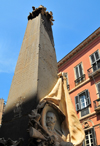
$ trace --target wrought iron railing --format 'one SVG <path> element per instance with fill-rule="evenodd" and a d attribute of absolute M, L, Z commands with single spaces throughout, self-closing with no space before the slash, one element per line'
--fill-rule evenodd
<path fill-rule="evenodd" d="M 93 101 L 95 111 L 99 106 L 100 108 L 100 98 L 96 99 L 98 100 Z"/>
<path fill-rule="evenodd" d="M 100 69 L 100 67 L 97 65 L 92 67 L 87 70 L 88 76 L 89 76 L 93 73 L 99 69 Z"/>
<path fill-rule="evenodd" d="M 85 80 L 85 74 L 82 75 L 82 76 L 75 80 L 75 85 L 77 85 L 83 81 Z"/>

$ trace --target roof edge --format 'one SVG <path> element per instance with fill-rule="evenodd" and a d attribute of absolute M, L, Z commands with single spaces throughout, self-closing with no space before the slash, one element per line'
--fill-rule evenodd
<path fill-rule="evenodd" d="M 82 49 L 86 46 L 91 43 L 91 41 L 95 39 L 100 33 L 100 27 L 97 29 L 90 35 L 77 46 L 70 52 L 57 63 L 58 65 L 58 69 L 61 65 L 62 67 L 62 64 L 66 62 L 68 60 L 70 60 L 74 53 L 75 56 L 77 54 L 77 50 L 78 51 Z"/>

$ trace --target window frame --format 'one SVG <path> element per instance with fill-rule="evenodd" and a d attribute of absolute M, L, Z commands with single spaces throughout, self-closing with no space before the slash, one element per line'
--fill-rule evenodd
<path fill-rule="evenodd" d="M 81 110 L 87 107 L 86 102 L 86 95 L 85 91 L 80 94 L 79 95 L 80 106 Z M 84 94 L 85 95 L 84 102 L 81 101 L 83 95 L 81 94 Z M 84 103 L 85 105 L 86 106 L 82 108 L 82 104 L 80 103 Z"/>
<path fill-rule="evenodd" d="M 91 146 L 91 139 L 93 139 L 93 146 L 96 145 L 96 134 L 95 134 L 95 130 L 94 127 L 91 127 L 91 128 L 86 129 L 84 131 L 85 132 L 85 138 L 84 140 L 82 146 L 86 146 L 88 145 Z M 86 132 L 88 132 L 88 134 L 87 134 L 89 138 L 89 143 L 86 145 Z M 91 137 L 90 135 L 92 135 L 92 138 Z M 88 131 L 91 131 L 91 132 L 88 132 Z M 90 134 L 89 133 L 90 133 Z"/>
<path fill-rule="evenodd" d="M 76 79 L 80 78 L 81 76 L 80 77 L 79 65 L 81 65 L 82 69 L 82 75 L 84 75 L 83 63 L 82 62 L 80 63 L 74 67 L 75 79 Z M 76 71 L 76 67 L 78 67 L 78 71 L 79 77 L 77 78 Z"/>
<path fill-rule="evenodd" d="M 80 112 L 81 117 L 82 117 L 88 114 L 90 113 L 89 107 L 91 104 L 90 95 L 88 89 L 86 89 L 78 94 L 77 95 L 76 97 L 75 95 L 75 104 L 77 113 L 79 110 Z M 84 93 L 85 94 L 86 104 L 87 105 L 83 108 L 81 108 L 81 101 L 79 96 Z M 84 114 L 85 114 L 85 115 L 84 115 Z"/>
<path fill-rule="evenodd" d="M 99 61 L 100 59 L 100 52 L 98 48 L 96 51 L 89 56 L 90 58 L 90 59 L 92 70 L 94 73 L 97 69 L 98 71 L 98 67 L 94 72 L 93 68 L 93 64 L 96 64 L 96 68 L 97 66 L 97 61 Z M 97 51 L 99 55 L 99 59 L 96 60 L 96 58 L 94 54 L 96 53 Z M 95 61 L 93 63 L 91 58 L 93 58 L 91 56 L 93 55 L 95 59 Z"/>
<path fill-rule="evenodd" d="M 100 81 L 96 83 L 96 89 L 98 98 L 100 98 L 100 90 L 99 92 L 100 88 L 98 91 L 98 84 L 100 84 Z"/>

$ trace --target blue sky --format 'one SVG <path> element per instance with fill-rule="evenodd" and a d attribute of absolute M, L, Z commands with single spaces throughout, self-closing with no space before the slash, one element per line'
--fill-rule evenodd
<path fill-rule="evenodd" d="M 55 46 L 57 58 L 57 62 L 61 59 L 68 53 L 73 49 L 86 38 L 99 27 L 100 27 L 100 0 L 95 0 L 97 1 L 91 0 L 60 0 L 56 1 L 52 0 L 51 1 L 45 0 L 14 0 L 2 0 L 4 1 L 0 1 L 0 98 L 4 98 L 5 101 L 7 101 L 8 96 L 13 76 L 19 53 L 23 39 L 27 24 L 28 20 L 27 19 L 29 12 L 32 12 L 32 6 L 38 7 L 39 5 L 43 5 L 47 7 L 47 11 L 52 11 L 55 21 L 53 27 L 53 31 Z"/>

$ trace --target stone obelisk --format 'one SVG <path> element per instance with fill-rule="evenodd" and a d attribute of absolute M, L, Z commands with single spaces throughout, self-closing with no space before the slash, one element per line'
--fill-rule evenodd
<path fill-rule="evenodd" d="M 36 107 L 40 100 L 50 92 L 54 86 L 57 80 L 57 65 L 53 36 L 52 31 L 52 27 L 51 27 L 53 19 L 52 12 L 46 12 L 46 8 L 42 6 L 38 7 L 40 8 L 35 9 L 35 7 L 33 7 L 33 12 L 29 14 L 28 18 L 28 22 L 26 30 L 21 48 L 16 67 L 11 86 L 4 115 L 3 117 L 3 121 L 2 126 L 0 130 L 0 137 L 4 137 L 6 139 L 11 138 L 12 140 L 16 140 L 20 138 L 24 138 L 24 142 L 23 146 L 26 146 L 28 143 L 28 131 L 27 133 L 28 125 L 28 114 Z"/>

